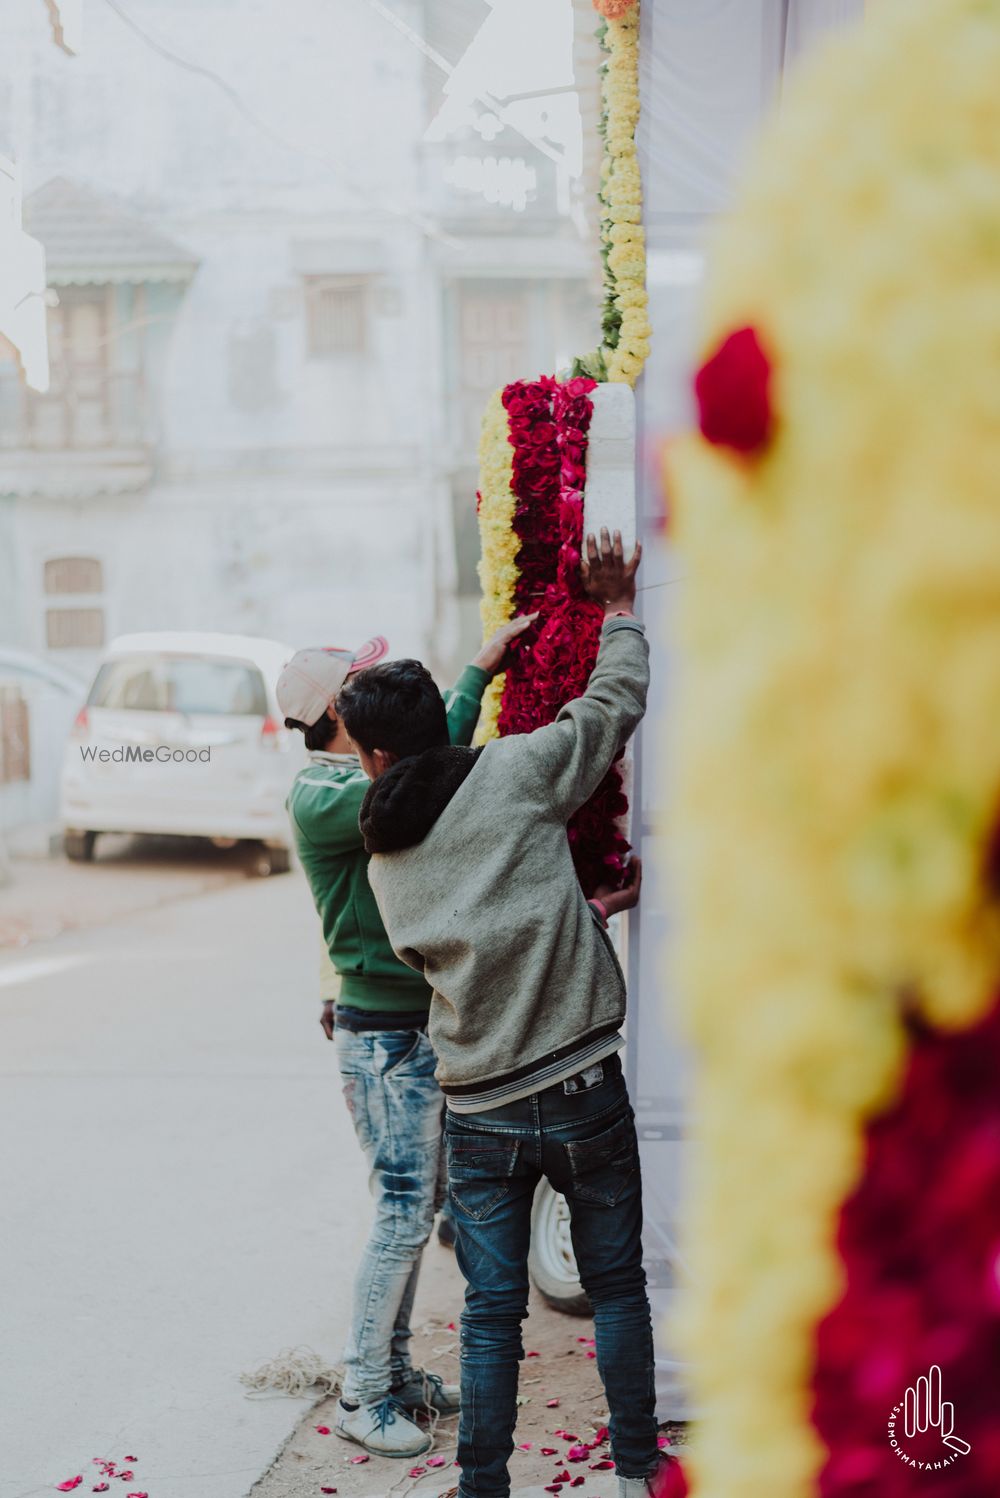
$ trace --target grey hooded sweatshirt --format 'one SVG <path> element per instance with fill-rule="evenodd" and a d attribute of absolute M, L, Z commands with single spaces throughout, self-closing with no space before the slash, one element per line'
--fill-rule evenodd
<path fill-rule="evenodd" d="M 493 740 L 480 750 L 441 747 L 399 762 L 372 784 L 361 810 L 360 825 L 371 857 L 368 876 L 393 949 L 403 961 L 423 974 L 433 990 L 428 1034 L 438 1058 L 437 1077 L 453 1107 L 474 1112 L 554 1084 L 616 1048 L 626 1000 L 624 977 L 609 939 L 582 893 L 570 855 L 565 824 L 597 787 L 644 715 L 648 682 L 648 651 L 642 624 L 628 616 L 605 620 L 598 658 L 585 693 L 562 708 L 553 723 L 532 733 Z"/>

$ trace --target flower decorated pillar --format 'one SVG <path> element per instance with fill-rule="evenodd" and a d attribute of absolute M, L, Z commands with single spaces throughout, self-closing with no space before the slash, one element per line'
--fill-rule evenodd
<path fill-rule="evenodd" d="M 686 1248 L 694 1272 L 684 1332 L 701 1420 L 691 1450 L 696 1493 L 712 1498 L 982 1498 L 1000 1491 L 1000 1087 L 1000 291 L 1000 0 L 885 0 L 791 84 L 713 259 L 698 397 L 701 435 L 671 460 L 671 504 L 684 573 L 680 682 L 673 706 L 679 764 L 666 833 L 680 902 L 678 979 L 698 1055 L 697 1132 Z"/>

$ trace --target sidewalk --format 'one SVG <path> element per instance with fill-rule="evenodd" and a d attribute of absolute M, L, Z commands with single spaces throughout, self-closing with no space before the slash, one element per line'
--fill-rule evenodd
<path fill-rule="evenodd" d="M 512 1498 L 552 1498 L 544 1489 L 561 1472 L 585 1479 L 575 1489 L 564 1483 L 563 1494 L 579 1493 L 580 1498 L 617 1498 L 615 1472 L 594 1469 L 590 1463 L 607 1458 L 606 1448 L 600 1445 L 584 1460 L 567 1462 L 567 1454 L 575 1445 L 592 1442 L 606 1421 L 607 1409 L 593 1356 L 593 1322 L 552 1311 L 534 1292 L 523 1336 L 527 1356 L 521 1366 L 520 1395 L 522 1402 L 515 1438 L 518 1448 L 511 1459 Z M 455 1420 L 439 1423 L 434 1450 L 418 1460 L 402 1462 L 376 1458 L 354 1463 L 361 1449 L 316 1429 L 333 1425 L 335 1400 L 322 1400 L 306 1416 L 274 1464 L 252 1490 L 251 1498 L 320 1498 L 323 1489 L 335 1488 L 338 1498 L 437 1498 L 455 1487 Z M 458 1354 L 457 1324 L 462 1302 L 462 1282 L 452 1253 L 433 1242 L 427 1249 L 416 1306 L 414 1361 L 457 1380 Z M 428 1468 L 428 1456 L 444 1463 Z"/>

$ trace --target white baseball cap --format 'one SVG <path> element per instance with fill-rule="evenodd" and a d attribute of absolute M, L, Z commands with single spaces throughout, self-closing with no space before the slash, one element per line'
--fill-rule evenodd
<path fill-rule="evenodd" d="M 312 727 L 334 703 L 348 676 L 374 664 L 386 655 L 389 647 L 385 637 L 375 636 L 355 651 L 330 647 L 311 647 L 298 651 L 284 667 L 277 681 L 276 694 L 279 707 L 284 717 Z"/>

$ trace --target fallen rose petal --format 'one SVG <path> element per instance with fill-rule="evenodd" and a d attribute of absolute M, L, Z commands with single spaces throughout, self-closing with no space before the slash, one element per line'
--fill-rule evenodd
<path fill-rule="evenodd" d="M 564 1469 L 563 1471 L 554 1475 L 553 1481 L 561 1483 L 566 1483 L 570 1481 L 570 1473 Z"/>
<path fill-rule="evenodd" d="M 605 1459 L 590 1464 L 591 1469 L 596 1470 L 612 1470 L 614 1466 L 613 1461 Z"/>
<path fill-rule="evenodd" d="M 558 1454 L 557 1448 L 541 1447 L 539 1453 L 545 1456 L 550 1456 Z"/>
<path fill-rule="evenodd" d="M 127 1498 L 148 1498 L 148 1494 L 144 1492 L 134 1492 L 127 1495 Z"/>
<path fill-rule="evenodd" d="M 585 1481 L 584 1475 L 580 1474 L 571 1479 L 570 1486 L 573 1487 L 577 1487 L 583 1485 Z"/>
<path fill-rule="evenodd" d="M 592 1359 L 596 1359 L 596 1352 L 593 1350 L 587 1350 L 585 1354 L 587 1358 Z"/>
<path fill-rule="evenodd" d="M 351 1464 L 360 1464 L 368 1462 L 370 1458 L 366 1453 L 361 1455 L 354 1456 L 349 1459 Z"/>
<path fill-rule="evenodd" d="M 83 1480 L 82 1475 L 79 1475 L 65 1480 L 55 1486 L 58 1491 L 71 1491 L 81 1484 Z"/>
<path fill-rule="evenodd" d="M 120 1480 L 125 1481 L 129 1481 L 133 1479 L 134 1475 L 133 1471 L 129 1469 L 126 1469 L 117 1474 Z"/>
<path fill-rule="evenodd" d="M 332 1495 L 337 1493 L 337 1487 L 324 1486 L 320 1488 L 321 1492 L 328 1495 Z"/>
<path fill-rule="evenodd" d="M 446 1329 L 453 1331 L 457 1330 L 456 1326 L 454 1322 L 450 1322 L 446 1324 Z"/>
<path fill-rule="evenodd" d="M 315 1427 L 316 1432 L 322 1435 L 327 1435 L 331 1434 L 331 1428 L 324 1425 L 320 1425 Z"/>
<path fill-rule="evenodd" d="M 417 1478 L 425 1475 L 427 1469 L 422 1466 L 418 1466 L 409 1470 L 408 1476 L 412 1478 Z"/>
<path fill-rule="evenodd" d="M 557 1397 L 547 1401 L 547 1408 L 555 1408 L 559 1407 L 560 1403 L 560 1399 Z"/>
<path fill-rule="evenodd" d="M 562 1483 L 553 1483 L 545 1487 L 544 1491 L 556 1494 L 561 1493 L 562 1489 Z"/>
<path fill-rule="evenodd" d="M 127 1462 L 137 1462 L 138 1458 L 130 1455 L 126 1455 L 123 1459 Z"/>
<path fill-rule="evenodd" d="M 530 1451 L 533 1447 L 533 1443 L 529 1441 L 524 1443 L 519 1443 L 517 1449 L 525 1451 Z"/>
<path fill-rule="evenodd" d="M 532 1350 L 525 1353 L 526 1358 L 535 1358 L 540 1357 L 541 1354 L 537 1351 Z"/>
<path fill-rule="evenodd" d="M 583 1444 L 577 1444 L 570 1447 L 566 1454 L 566 1459 L 573 1462 L 582 1460 L 586 1460 L 590 1453 L 589 1447 Z"/>
<path fill-rule="evenodd" d="M 445 1465 L 445 1458 L 438 1456 L 433 1456 L 428 1458 L 426 1464 L 428 1468 L 437 1468 Z"/>
<path fill-rule="evenodd" d="M 588 1342 L 588 1339 L 582 1336 L 578 1336 L 575 1340 L 579 1343 L 584 1344 Z"/>
<path fill-rule="evenodd" d="M 595 1443 L 601 1443 L 607 1441 L 609 1438 L 609 1430 L 607 1425 L 602 1425 L 597 1431 L 595 1435 Z"/>
<path fill-rule="evenodd" d="M 109 1489 L 109 1483 L 104 1482 L 93 1486 L 92 1491 L 95 1492 L 107 1492 Z"/>

